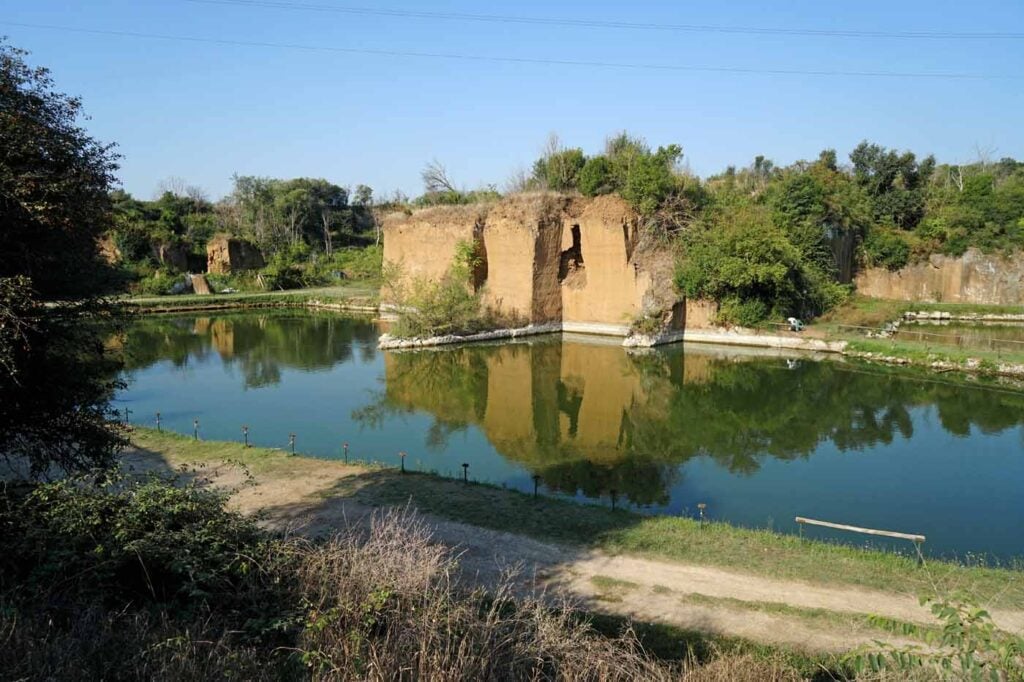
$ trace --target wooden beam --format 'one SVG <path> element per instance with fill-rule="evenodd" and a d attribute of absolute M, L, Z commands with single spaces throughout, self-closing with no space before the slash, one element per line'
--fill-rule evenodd
<path fill-rule="evenodd" d="M 923 543 L 926 539 L 924 535 L 912 534 L 890 531 L 865 528 L 800 517 L 794 518 L 798 524 L 807 524 L 854 532 L 877 536 L 882 536 L 908 540 L 918 543 Z"/>

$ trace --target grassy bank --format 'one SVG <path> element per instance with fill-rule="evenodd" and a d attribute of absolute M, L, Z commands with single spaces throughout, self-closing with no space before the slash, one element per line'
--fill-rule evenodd
<path fill-rule="evenodd" d="M 121 299 L 124 303 L 141 312 L 159 312 L 285 306 L 301 306 L 315 304 L 331 306 L 349 306 L 357 308 L 376 308 L 379 303 L 379 290 L 371 284 L 355 283 L 350 285 L 294 290 L 258 292 L 243 292 L 227 294 L 162 296 L 148 297 L 132 297 Z"/>
<path fill-rule="evenodd" d="M 886 591 L 919 595 L 955 589 L 971 593 L 984 604 L 997 595 L 1000 607 L 1024 608 L 1024 573 L 1012 568 L 970 566 L 941 561 L 929 561 L 926 571 L 918 567 L 913 556 L 807 540 L 766 530 L 746 529 L 715 522 L 703 524 L 687 518 L 645 515 L 540 496 L 536 500 L 530 495 L 483 484 L 470 484 L 421 473 L 400 474 L 397 470 L 371 466 L 347 468 L 336 462 L 288 455 L 278 450 L 244 447 L 236 443 L 196 442 L 179 435 L 138 429 L 133 438 L 138 447 L 160 454 L 172 465 L 231 460 L 244 463 L 254 473 L 272 479 L 296 479 L 337 468 L 337 479 L 316 494 L 321 498 L 338 496 L 369 506 L 401 505 L 410 502 L 425 513 L 478 526 L 575 546 L 723 568 L 751 574 L 822 584 L 860 586 Z"/>

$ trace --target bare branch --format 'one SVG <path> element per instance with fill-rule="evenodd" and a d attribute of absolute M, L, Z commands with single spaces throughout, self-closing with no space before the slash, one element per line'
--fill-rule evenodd
<path fill-rule="evenodd" d="M 426 165 L 421 173 L 421 177 L 423 181 L 426 193 L 452 192 L 458 192 L 458 191 L 448 176 L 445 166 L 435 159 Z"/>

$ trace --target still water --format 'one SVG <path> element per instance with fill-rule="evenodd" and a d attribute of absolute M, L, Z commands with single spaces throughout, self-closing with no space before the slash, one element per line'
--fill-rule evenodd
<path fill-rule="evenodd" d="M 340 458 L 346 440 L 352 457 L 398 465 L 397 451 L 407 451 L 407 466 L 461 477 L 461 463 L 468 461 L 470 477 L 529 491 L 537 474 L 543 492 L 608 503 L 614 489 L 619 504 L 664 513 L 693 515 L 702 501 L 710 517 L 748 526 L 796 532 L 794 515 L 927 535 L 925 550 L 933 555 L 978 554 L 1001 559 L 1024 556 L 1024 393 L 993 385 L 977 385 L 950 377 L 809 357 L 781 358 L 695 344 L 629 354 L 614 341 L 554 335 L 521 342 L 394 352 L 377 351 L 378 326 L 372 321 L 323 313 L 276 311 L 232 314 L 147 317 L 134 321 L 122 342 L 128 355 L 127 386 L 117 404 L 130 409 L 134 423 L 152 425 L 159 410 L 165 427 L 189 435 L 197 417 L 202 438 L 240 440 L 244 423 L 254 444 L 286 449 L 290 432 L 296 434 L 298 451 L 325 458 Z M 859 538 L 813 531 L 808 535 L 860 542 Z"/>

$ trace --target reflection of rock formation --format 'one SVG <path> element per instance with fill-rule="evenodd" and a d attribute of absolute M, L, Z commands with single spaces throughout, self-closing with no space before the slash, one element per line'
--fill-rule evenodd
<path fill-rule="evenodd" d="M 834 362 L 806 361 L 789 365 L 776 358 L 748 358 L 729 351 L 671 349 L 630 355 L 617 346 L 547 340 L 534 342 L 385 354 L 386 390 L 380 409 L 426 411 L 449 430 L 476 424 L 500 453 L 541 475 L 547 485 L 563 491 L 606 496 L 612 489 L 636 503 L 662 502 L 679 465 L 696 456 L 708 456 L 735 474 L 757 472 L 764 457 L 791 459 L 810 456 L 827 440 L 843 451 L 855 451 L 914 435 L 913 409 L 933 408 L 945 430 L 962 435 L 977 427 L 990 432 L 1017 426 L 1024 420 L 1024 395 L 991 392 L 954 383 L 919 381 L 914 374 L 868 371 Z"/>
<path fill-rule="evenodd" d="M 667 369 L 659 381 L 651 382 L 643 369 L 617 346 L 562 343 L 552 340 L 537 343 L 468 348 L 422 353 L 385 354 L 386 400 L 397 408 L 427 410 L 447 424 L 477 424 L 498 451 L 540 473 L 547 485 L 567 491 L 601 496 L 613 488 L 637 503 L 651 503 L 665 500 L 671 469 L 647 459 L 630 449 L 630 422 L 635 411 L 652 408 L 652 399 L 670 389 Z M 472 381 L 458 378 L 475 359 L 477 364 Z"/>

